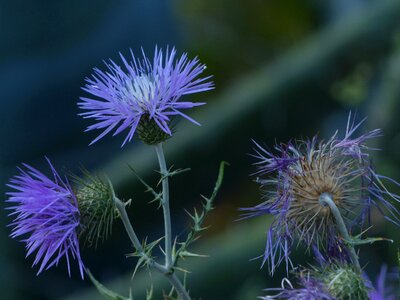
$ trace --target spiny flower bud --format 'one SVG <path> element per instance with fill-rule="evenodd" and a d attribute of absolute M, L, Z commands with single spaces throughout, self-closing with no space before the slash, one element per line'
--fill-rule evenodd
<path fill-rule="evenodd" d="M 82 171 L 84 175 L 82 179 L 74 175 L 76 185 L 75 188 L 75 192 L 81 217 L 81 226 L 80 237 L 83 237 L 86 243 L 90 246 L 94 244 L 96 247 L 99 240 L 104 241 L 111 234 L 113 222 L 117 215 L 114 200 L 114 191 L 112 186 L 108 179 L 95 175 L 90 174 L 87 170 Z"/>
<path fill-rule="evenodd" d="M 150 118 L 148 114 L 145 114 L 141 116 L 139 123 L 136 130 L 141 141 L 149 145 L 154 145 L 164 141 L 168 139 L 170 136 L 158 126 L 155 120 Z"/>
<path fill-rule="evenodd" d="M 365 282 L 361 275 L 354 271 L 352 267 L 348 265 L 331 265 L 318 274 L 320 278 L 325 285 L 330 294 L 336 299 L 351 300 L 368 300 L 368 290 L 365 284 Z"/>

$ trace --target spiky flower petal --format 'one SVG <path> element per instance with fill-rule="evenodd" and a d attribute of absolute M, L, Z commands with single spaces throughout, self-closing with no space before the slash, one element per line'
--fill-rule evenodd
<path fill-rule="evenodd" d="M 370 149 L 365 144 L 366 140 L 380 135 L 380 130 L 374 130 L 358 137 L 352 137 L 363 121 L 356 124 L 350 114 L 345 137 L 341 139 L 335 133 L 328 141 L 320 140 L 316 137 L 311 140 L 292 142 L 275 146 L 275 154 L 255 142 L 256 173 L 258 181 L 261 185 L 264 192 L 264 202 L 253 207 L 240 209 L 244 212 L 243 218 L 253 217 L 265 214 L 273 214 L 274 218 L 268 234 L 263 263 L 267 263 L 272 274 L 281 262 L 286 261 L 287 270 L 291 263 L 289 255 L 295 239 L 309 247 L 313 245 L 336 255 L 347 255 L 340 248 L 342 241 L 339 240 L 334 217 L 329 207 L 321 205 L 319 200 L 321 195 L 328 194 L 338 208 L 344 220 L 349 231 L 354 227 L 360 227 L 369 222 L 370 211 L 372 206 L 378 207 L 385 218 L 400 226 L 400 213 L 389 200 L 400 201 L 400 197 L 388 191 L 382 181 L 387 180 L 398 185 L 394 180 L 376 173 L 366 150 Z"/>
<path fill-rule="evenodd" d="M 131 51 L 131 61 L 127 61 L 121 53 L 122 67 L 111 60 L 105 64 L 108 70 L 104 72 L 96 68 L 92 77 L 86 79 L 86 86 L 82 89 L 91 94 L 94 98 L 81 97 L 78 106 L 87 112 L 79 114 L 85 118 L 95 119 L 96 123 L 88 127 L 87 131 L 98 129 L 104 130 L 92 143 L 97 141 L 113 130 L 115 135 L 126 129 L 130 130 L 124 141 L 123 145 L 132 139 L 138 127 L 141 132 L 140 138 L 146 143 L 151 144 L 157 143 L 172 135 L 170 124 L 171 116 L 179 115 L 198 125 L 198 123 L 182 112 L 182 110 L 205 104 L 182 101 L 179 99 L 184 95 L 201 92 L 213 89 L 213 83 L 209 81 L 210 77 L 198 78 L 205 68 L 205 65 L 199 63 L 197 58 L 190 60 L 185 53 L 178 59 L 175 48 L 170 51 L 168 49 L 164 52 L 156 47 L 153 59 L 149 59 L 142 50 L 142 59 L 137 59 Z M 148 135 L 151 139 L 145 139 Z M 152 130 L 157 132 L 147 132 Z"/>
<path fill-rule="evenodd" d="M 68 272 L 70 275 L 70 256 L 77 261 L 82 279 L 83 277 L 84 265 L 81 258 L 77 232 L 80 225 L 80 214 L 75 196 L 67 180 L 63 180 L 48 160 L 53 179 L 51 179 L 31 166 L 24 164 L 25 169 L 20 168 L 20 174 L 11 179 L 8 186 L 16 191 L 6 193 L 9 197 L 7 201 L 13 205 L 7 208 L 13 211 L 10 215 L 15 217 L 13 222 L 9 225 L 13 227 L 11 237 L 15 238 L 22 237 L 27 237 L 22 240 L 26 243 L 27 253 L 27 257 L 36 251 L 36 256 L 33 265 L 39 265 L 38 274 L 58 264 L 61 259 L 65 257 L 67 264 Z"/>

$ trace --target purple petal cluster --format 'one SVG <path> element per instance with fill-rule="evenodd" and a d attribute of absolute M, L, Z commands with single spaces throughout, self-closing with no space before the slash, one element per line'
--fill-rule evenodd
<path fill-rule="evenodd" d="M 142 116 L 145 116 L 156 123 L 160 129 L 169 135 L 173 135 L 169 123 L 172 116 L 179 115 L 196 124 L 197 122 L 182 112 L 182 110 L 205 104 L 189 102 L 179 100 L 184 95 L 192 94 L 213 89 L 213 83 L 209 81 L 210 77 L 198 78 L 206 67 L 196 58 L 190 60 L 186 53 L 178 58 L 175 49 L 163 51 L 156 47 L 153 59 L 149 59 L 142 50 L 142 59 L 135 57 L 131 50 L 131 60 L 127 61 L 124 56 L 120 54 L 123 67 L 111 60 L 105 63 L 107 71 L 95 68 L 92 77 L 86 79 L 86 84 L 83 89 L 93 97 L 81 97 L 78 106 L 87 112 L 79 114 L 85 118 L 95 119 L 95 123 L 87 128 L 87 132 L 96 129 L 104 130 L 92 143 L 97 141 L 113 130 L 115 135 L 127 129 L 129 131 L 122 145 L 132 139 Z"/>
<path fill-rule="evenodd" d="M 36 254 L 33 264 L 39 266 L 38 274 L 58 264 L 63 257 L 66 259 L 69 275 L 70 273 L 70 262 L 71 258 L 75 259 L 78 264 L 81 276 L 83 277 L 84 266 L 81 258 L 77 232 L 80 225 L 80 216 L 76 199 L 73 192 L 67 181 L 62 179 L 48 160 L 53 178 L 51 179 L 31 166 L 24 164 L 24 169 L 20 168 L 20 174 L 11 179 L 8 186 L 15 191 L 7 193 L 8 197 L 7 202 L 12 204 L 7 208 L 13 211 L 9 214 L 15 218 L 10 225 L 13 227 L 11 235 L 12 238 L 25 237 L 22 241 L 26 243 L 27 257 L 35 252 Z"/>
<path fill-rule="evenodd" d="M 376 173 L 367 151 L 371 149 L 364 143 L 369 139 L 379 136 L 380 130 L 374 130 L 360 136 L 355 136 L 356 130 L 360 128 L 363 121 L 356 123 L 350 113 L 344 138 L 339 138 L 336 132 L 328 141 L 320 140 L 316 137 L 309 140 L 292 142 L 275 146 L 274 151 L 269 151 L 255 142 L 255 153 L 257 182 L 261 184 L 264 202 L 253 207 L 242 208 L 244 218 L 256 217 L 265 214 L 270 214 L 274 216 L 267 238 L 263 264 L 267 263 L 271 274 L 281 262 L 285 262 L 287 270 L 291 262 L 289 257 L 293 244 L 297 240 L 309 247 L 315 245 L 336 259 L 346 260 L 348 254 L 343 252 L 342 241 L 339 240 L 334 218 L 329 208 L 320 204 L 319 200 L 321 195 L 325 193 L 330 195 L 341 213 L 349 231 L 354 227 L 360 228 L 365 224 L 369 225 L 371 208 L 376 206 L 386 219 L 400 226 L 400 214 L 391 201 L 400 202 L 400 197 L 390 192 L 384 185 L 384 181 L 399 185 L 394 180 Z"/>
<path fill-rule="evenodd" d="M 269 292 L 276 292 L 276 295 L 270 296 L 260 297 L 264 300 L 277 299 L 300 300 L 336 300 L 329 293 L 325 288 L 323 284 L 316 279 L 307 274 L 308 275 L 303 275 L 298 278 L 298 288 L 294 288 L 291 282 L 286 278 L 282 280 L 281 288 L 271 288 L 266 290 Z"/>

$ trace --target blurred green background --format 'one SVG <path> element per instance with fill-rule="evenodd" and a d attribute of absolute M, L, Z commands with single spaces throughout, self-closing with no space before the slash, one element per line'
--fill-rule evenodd
<path fill-rule="evenodd" d="M 165 145 L 167 162 L 178 168 L 190 167 L 192 171 L 171 179 L 171 190 L 174 232 L 182 237 L 189 221 L 184 211 L 200 204 L 200 194 L 210 195 L 216 178 L 219 161 L 224 160 L 230 162 L 216 207 L 207 220 L 210 228 L 192 250 L 211 257 L 186 261 L 187 266 L 192 272 L 188 278 L 191 293 L 195 299 L 252 299 L 264 294 L 262 289 L 278 285 L 285 273 L 283 268 L 271 279 L 266 269 L 260 269 L 261 261 L 252 259 L 263 253 L 269 218 L 265 216 L 256 220 L 237 222 L 239 207 L 254 205 L 260 201 L 258 187 L 249 175 L 255 169 L 251 166 L 252 138 L 271 146 L 275 142 L 315 135 L 327 137 L 337 129 L 344 131 L 349 110 L 356 111 L 359 118 L 369 116 L 363 130 L 382 128 L 385 135 L 372 145 L 383 150 L 372 154 L 379 172 L 400 180 L 400 139 L 398 114 L 400 110 L 400 0 L 279 0 L 205 0 L 57 1 L 1 0 L 0 5 L 0 85 L 1 90 L 0 129 L 0 174 L 2 195 L 8 190 L 5 185 L 22 161 L 40 168 L 45 168 L 44 154 L 59 168 L 77 171 L 82 164 L 91 170 L 107 172 L 121 198 L 134 200 L 129 212 L 140 236 L 157 239 L 162 233 L 162 213 L 147 203 L 150 199 L 128 168 L 128 162 L 148 181 L 155 183 L 157 163 L 154 151 L 135 141 L 120 149 L 124 136 L 107 137 L 92 146 L 87 146 L 97 133 L 82 133 L 89 123 L 78 116 L 77 100 L 83 93 L 80 88 L 93 67 L 102 67 L 102 59 L 118 59 L 118 50 L 127 55 L 131 47 L 136 53 L 142 47 L 151 54 L 156 44 L 162 47 L 174 45 L 181 51 L 188 51 L 190 57 L 198 56 L 208 67 L 205 73 L 214 75 L 216 91 L 190 96 L 191 100 L 207 101 L 207 105 L 190 114 L 202 123 L 201 128 L 184 121 L 178 123 L 177 134 Z M 101 299 L 88 280 L 80 281 L 76 267 L 70 280 L 63 264 L 37 277 L 31 268 L 32 258 L 26 259 L 23 244 L 10 239 L 7 212 L 2 209 L 0 239 L 0 290 L 2 299 Z M 124 256 L 133 250 L 121 225 L 117 220 L 112 238 L 96 249 L 83 249 L 85 263 L 100 281 L 126 295 L 131 287 L 135 299 L 145 299 L 145 289 L 150 287 L 148 272 L 142 272 L 129 281 L 136 260 Z M 361 247 L 361 263 L 371 278 L 375 278 L 382 263 L 395 266 L 396 242 L 393 246 L 385 243 Z M 398 231 L 376 214 L 372 234 L 398 239 Z M 157 295 L 169 288 L 164 279 L 152 273 Z M 307 264 L 302 248 L 293 255 L 296 263 Z"/>

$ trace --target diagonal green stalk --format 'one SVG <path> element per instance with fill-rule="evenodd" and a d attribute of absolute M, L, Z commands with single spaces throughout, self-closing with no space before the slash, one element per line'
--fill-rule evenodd
<path fill-rule="evenodd" d="M 171 220 L 169 204 L 169 190 L 168 173 L 166 163 L 162 146 L 162 143 L 158 143 L 155 147 L 159 163 L 161 176 L 162 176 L 162 205 L 164 218 L 165 236 L 165 268 L 170 269 L 172 266 L 172 241 L 171 224 Z"/>
<path fill-rule="evenodd" d="M 178 277 L 175 273 L 166 274 L 166 275 L 171 284 L 175 289 L 179 296 L 182 300 L 191 300 L 191 299 L 186 289 Z"/>
<path fill-rule="evenodd" d="M 358 257 L 355 250 L 354 246 L 350 243 L 351 239 L 341 214 L 338 208 L 333 200 L 331 195 L 328 193 L 322 193 L 319 198 L 319 202 L 324 206 L 329 206 L 330 209 L 332 213 L 335 218 L 337 227 L 339 231 L 343 237 L 345 241 L 345 243 L 349 251 L 350 257 L 351 260 L 356 269 L 359 273 L 360 274 L 362 274 L 362 270 L 359 263 Z"/>
<path fill-rule="evenodd" d="M 164 274 L 168 272 L 168 270 L 163 266 L 154 261 L 152 258 L 147 255 L 142 246 L 135 232 L 127 214 L 125 206 L 125 203 L 123 202 L 115 196 L 114 195 L 114 200 L 116 207 L 118 210 L 120 214 L 121 219 L 123 223 L 127 233 L 134 247 L 139 254 L 140 255 L 147 261 L 148 261 L 150 266 L 154 268 L 160 272 Z"/>
<path fill-rule="evenodd" d="M 176 274 L 173 273 L 172 266 L 168 268 L 158 263 L 153 259 L 147 255 L 142 246 L 136 234 L 130 221 L 125 207 L 125 203 L 123 202 L 114 195 L 114 201 L 117 208 L 120 214 L 121 219 L 123 223 L 127 233 L 134 247 L 139 254 L 147 261 L 149 266 L 155 269 L 162 274 L 165 275 L 178 294 L 182 300 L 191 300 L 190 296 Z"/>

